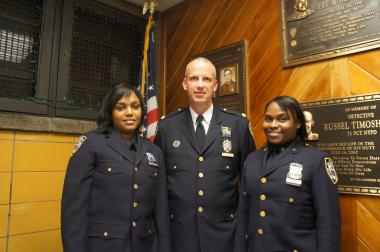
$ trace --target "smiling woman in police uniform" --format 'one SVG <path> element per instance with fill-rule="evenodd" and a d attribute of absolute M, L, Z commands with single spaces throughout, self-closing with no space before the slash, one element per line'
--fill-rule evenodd
<path fill-rule="evenodd" d="M 108 93 L 103 102 L 98 120 L 98 129 L 81 137 L 74 150 L 67 169 L 62 198 L 62 236 L 64 252 L 165 252 L 170 251 L 168 206 L 165 164 L 161 152 L 158 147 L 138 135 L 144 113 L 142 97 L 136 89 L 126 84 L 119 84 Z"/>
<path fill-rule="evenodd" d="M 280 96 L 269 102 L 265 108 L 263 128 L 268 140 L 267 147 L 249 155 L 242 174 L 235 248 L 235 252 L 248 251 L 262 252 L 279 251 L 308 251 L 338 252 L 340 240 L 340 217 L 339 202 L 336 184 L 338 179 L 336 175 L 332 161 L 326 154 L 304 143 L 306 135 L 305 119 L 299 104 L 294 98 L 287 96 Z"/>

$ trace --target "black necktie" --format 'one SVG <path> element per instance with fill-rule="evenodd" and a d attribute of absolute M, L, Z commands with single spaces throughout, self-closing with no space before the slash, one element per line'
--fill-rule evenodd
<path fill-rule="evenodd" d="M 205 136 L 205 130 L 203 126 L 202 122 L 204 118 L 202 115 L 199 115 L 196 120 L 197 121 L 196 134 L 197 140 L 200 148 L 202 149 L 204 144 Z"/>

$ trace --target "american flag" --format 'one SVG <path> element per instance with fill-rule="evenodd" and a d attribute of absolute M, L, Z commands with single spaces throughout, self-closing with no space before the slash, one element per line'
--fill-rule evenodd
<path fill-rule="evenodd" d="M 144 56 L 143 61 L 141 65 L 141 78 L 140 89 L 142 94 L 144 98 L 147 114 L 146 118 L 144 118 L 144 131 L 143 136 L 147 138 L 152 142 L 154 141 L 155 133 L 157 125 L 159 119 L 158 110 L 158 106 L 156 94 L 156 85 L 154 77 L 155 64 L 154 55 L 155 57 L 154 46 L 154 24 L 152 14 L 149 18 L 148 23 L 146 27 L 145 42 L 144 47 Z"/>

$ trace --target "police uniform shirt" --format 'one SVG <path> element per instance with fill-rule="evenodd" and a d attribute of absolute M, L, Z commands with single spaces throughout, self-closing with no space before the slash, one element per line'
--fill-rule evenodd
<path fill-rule="evenodd" d="M 69 161 L 64 184 L 62 200 L 62 236 L 64 252 L 141 252 L 145 251 L 154 252 L 171 251 L 165 163 L 160 149 L 146 139 L 138 136 L 132 141 L 126 141 L 118 131 L 114 129 L 111 133 L 90 132 L 80 138 L 82 142 L 77 147 Z"/>
<path fill-rule="evenodd" d="M 236 234 L 235 248 L 234 252 L 308 251 L 318 251 L 339 252 L 340 238 L 340 218 L 339 199 L 336 186 L 337 178 L 331 161 L 325 153 L 300 141 L 295 141 L 281 152 L 281 148 L 269 155 L 269 148 L 265 148 L 250 154 L 243 169 L 239 197 L 238 223 Z"/>
<path fill-rule="evenodd" d="M 161 149 L 166 159 L 169 202 L 173 247 L 174 252 L 231 252 L 233 248 L 236 219 L 235 220 L 238 197 L 238 182 L 242 166 L 247 155 L 255 149 L 254 142 L 248 126 L 248 120 L 240 114 L 232 111 L 220 109 L 214 104 L 204 115 L 203 126 L 209 121 L 209 125 L 202 148 L 197 143 L 195 129 L 196 125 L 194 119 L 199 115 L 193 114 L 189 108 L 174 112 L 159 121 L 155 142 Z"/>

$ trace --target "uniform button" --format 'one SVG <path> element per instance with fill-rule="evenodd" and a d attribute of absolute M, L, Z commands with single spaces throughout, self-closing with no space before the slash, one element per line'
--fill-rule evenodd
<path fill-rule="evenodd" d="M 133 187 L 136 191 L 139 187 L 138 184 L 134 184 Z"/>
<path fill-rule="evenodd" d="M 266 183 L 267 181 L 268 180 L 264 177 L 261 178 L 261 183 Z"/>
<path fill-rule="evenodd" d="M 263 235 L 264 234 L 262 229 L 258 229 L 258 231 L 257 231 L 259 235 Z"/>
<path fill-rule="evenodd" d="M 244 190 L 243 195 L 246 196 L 246 192 Z"/>
<path fill-rule="evenodd" d="M 262 194 L 260 196 L 260 200 L 264 201 L 265 199 L 266 201 L 266 195 Z"/>
<path fill-rule="evenodd" d="M 230 219 L 231 217 L 233 219 L 235 216 L 232 212 L 230 215 Z"/>
<path fill-rule="evenodd" d="M 172 218 L 174 218 L 174 214 L 170 214 L 170 218 L 174 219 Z"/>
<path fill-rule="evenodd" d="M 201 213 L 204 211 L 203 206 L 202 208 L 201 206 L 197 208 L 197 210 L 200 214 Z"/>
<path fill-rule="evenodd" d="M 203 172 L 199 172 L 198 175 L 199 178 L 203 178 L 204 177 L 204 173 Z"/>
<path fill-rule="evenodd" d="M 228 164 L 226 167 L 226 170 L 229 170 L 230 168 L 230 166 Z"/>
<path fill-rule="evenodd" d="M 199 190 L 198 193 L 199 196 L 203 196 L 204 194 L 203 190 Z"/>
<path fill-rule="evenodd" d="M 132 223 L 133 228 L 134 227 L 138 226 L 137 225 L 137 224 L 134 220 Z"/>
<path fill-rule="evenodd" d="M 138 204 L 137 202 L 133 202 L 133 207 L 136 208 L 137 208 Z"/>
<path fill-rule="evenodd" d="M 246 234 L 245 237 L 245 239 L 248 239 L 248 234 Z"/>
<path fill-rule="evenodd" d="M 112 172 L 112 168 L 107 168 L 107 172 Z"/>
<path fill-rule="evenodd" d="M 177 166 L 175 165 L 174 164 L 173 169 L 177 169 Z"/>
<path fill-rule="evenodd" d="M 103 235 L 104 237 L 108 237 L 108 232 L 104 232 Z"/>
<path fill-rule="evenodd" d="M 157 176 L 159 174 L 156 172 L 154 172 L 154 176 Z"/>
<path fill-rule="evenodd" d="M 202 162 L 204 161 L 204 157 L 203 156 L 199 156 L 199 161 Z"/>
<path fill-rule="evenodd" d="M 294 198 L 291 197 L 288 199 L 289 203 L 293 203 L 294 202 Z"/>
<path fill-rule="evenodd" d="M 134 168 L 135 173 L 136 172 L 138 171 L 138 167 L 136 165 Z"/>
<path fill-rule="evenodd" d="M 264 211 L 260 211 L 260 215 L 261 217 L 265 217 L 266 216 L 266 212 Z"/>

